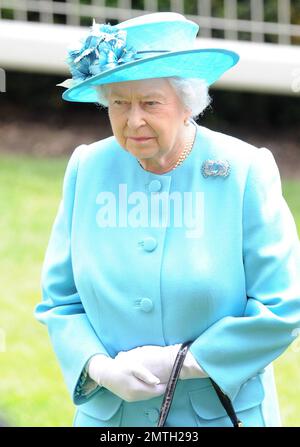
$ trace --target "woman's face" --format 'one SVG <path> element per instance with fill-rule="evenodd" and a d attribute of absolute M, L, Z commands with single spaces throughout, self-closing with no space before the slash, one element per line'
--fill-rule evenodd
<path fill-rule="evenodd" d="M 186 130 L 184 120 L 190 116 L 190 112 L 185 108 L 167 80 L 163 78 L 152 79 L 114 83 L 108 85 L 108 111 L 113 133 L 119 143 L 122 147 L 140 160 L 151 162 L 155 165 L 161 165 L 160 161 L 172 158 L 172 152 L 182 151 Z"/>

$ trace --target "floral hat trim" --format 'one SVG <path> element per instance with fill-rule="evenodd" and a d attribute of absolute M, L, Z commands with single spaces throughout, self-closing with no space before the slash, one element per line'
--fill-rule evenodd
<path fill-rule="evenodd" d="M 103 72 L 114 68 L 125 63 L 140 59 L 139 53 L 158 53 L 169 52 L 164 50 L 158 51 L 137 51 L 132 47 L 128 47 L 126 42 L 127 36 L 127 31 L 119 29 L 115 26 L 108 24 L 97 24 L 93 18 L 93 23 L 90 29 L 90 34 L 79 41 L 75 48 L 69 49 L 66 61 L 68 63 L 72 78 L 68 79 L 57 85 L 63 87 L 70 88 L 90 78 Z"/>

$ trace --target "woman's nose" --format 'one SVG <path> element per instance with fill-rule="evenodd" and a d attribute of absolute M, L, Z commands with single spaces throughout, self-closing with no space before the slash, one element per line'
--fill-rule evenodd
<path fill-rule="evenodd" d="M 131 107 L 127 113 L 127 124 L 129 128 L 134 129 L 140 127 L 140 126 L 145 124 L 145 121 L 143 115 L 143 110 L 138 106 L 131 106 Z"/>

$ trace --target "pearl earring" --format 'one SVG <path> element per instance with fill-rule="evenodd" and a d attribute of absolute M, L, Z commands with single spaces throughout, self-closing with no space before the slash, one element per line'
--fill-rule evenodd
<path fill-rule="evenodd" d="M 184 121 L 184 125 L 188 127 L 189 125 L 190 124 L 188 119 L 185 119 Z"/>

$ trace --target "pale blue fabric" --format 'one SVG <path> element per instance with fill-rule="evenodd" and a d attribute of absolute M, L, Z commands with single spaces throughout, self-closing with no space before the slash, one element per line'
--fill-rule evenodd
<path fill-rule="evenodd" d="M 70 50 L 68 56 L 68 61 L 73 80 L 76 82 L 81 82 L 106 70 L 114 68 L 120 64 L 132 61 L 135 57 L 137 51 L 129 49 L 126 43 L 127 34 L 126 31 L 121 30 L 114 26 L 102 24 L 97 24 L 94 22 L 90 33 L 82 43 L 79 49 Z"/>
<path fill-rule="evenodd" d="M 246 426 L 280 425 L 276 391 L 273 378 L 272 361 L 282 354 L 294 339 L 295 329 L 300 326 L 300 247 L 294 220 L 282 195 L 279 172 L 271 152 L 265 148 L 256 148 L 238 139 L 197 126 L 197 135 L 192 152 L 180 167 L 168 173 L 159 175 L 144 170 L 133 156 L 120 147 L 113 137 L 77 147 L 69 161 L 64 179 L 63 196 L 52 231 L 43 267 L 42 282 L 43 301 L 36 306 L 36 319 L 46 324 L 69 391 L 75 404 L 79 406 L 73 425 L 115 426 L 155 426 L 162 396 L 147 401 L 128 403 L 104 388 L 96 388 L 88 394 L 87 377 L 82 373 L 89 358 L 97 352 L 113 357 L 120 351 L 148 344 L 162 346 L 194 340 L 190 350 L 198 362 L 232 399 L 236 410 Z M 149 198 L 157 193 L 159 181 L 161 186 L 159 193 L 188 192 L 201 192 L 204 199 L 203 214 L 204 223 L 202 235 L 197 238 L 187 237 L 188 228 L 172 225 L 164 227 L 99 227 L 100 193 L 107 191 L 118 197 L 120 184 L 126 185 L 128 195 L 139 192 Z M 231 426 L 208 379 L 180 380 L 167 424 L 175 426 Z M 200 169 L 205 160 L 228 160 L 231 169 L 228 177 L 204 177 Z"/>

